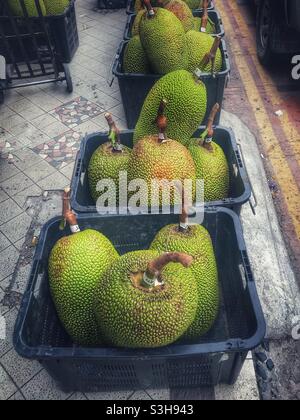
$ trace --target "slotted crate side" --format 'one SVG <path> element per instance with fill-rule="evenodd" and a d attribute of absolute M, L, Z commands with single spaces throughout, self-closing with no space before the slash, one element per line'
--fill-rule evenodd
<path fill-rule="evenodd" d="M 123 41 L 119 47 L 113 67 L 113 74 L 118 80 L 123 106 L 128 128 L 134 129 L 138 120 L 144 102 L 153 84 L 163 76 L 155 74 L 131 74 L 123 72 L 123 58 L 126 45 L 129 41 Z M 221 49 L 223 61 L 223 66 L 222 71 L 218 73 L 214 76 L 208 73 L 203 73 L 201 79 L 207 87 L 207 112 L 203 124 L 207 123 L 210 112 L 212 108 L 216 103 L 220 103 L 220 110 L 216 116 L 215 123 L 219 124 L 225 88 L 229 79 L 230 69 L 229 59 L 226 45 L 224 39 L 221 42 Z"/>
<path fill-rule="evenodd" d="M 229 164 L 230 178 L 230 189 L 229 198 L 224 200 L 206 203 L 209 206 L 221 206 L 231 208 L 239 214 L 242 205 L 248 201 L 251 195 L 251 188 L 247 174 L 238 149 L 234 134 L 231 130 L 219 126 L 215 128 L 214 139 L 223 150 Z M 72 191 L 71 196 L 71 203 L 72 207 L 76 212 L 83 213 L 96 213 L 96 206 L 91 196 L 89 187 L 87 171 L 91 157 L 95 151 L 99 146 L 107 141 L 107 133 L 95 133 L 89 135 L 82 141 L 80 150 L 77 156 L 75 166 L 75 170 L 73 174 L 71 187 Z M 132 148 L 133 131 L 125 131 L 121 133 L 121 142 L 126 146 Z M 193 135 L 197 138 L 204 130 L 203 126 Z"/>
<path fill-rule="evenodd" d="M 205 214 L 204 225 L 211 234 L 217 260 L 222 300 L 219 316 L 213 329 L 204 337 L 193 343 L 179 342 L 163 348 L 138 350 L 106 347 L 91 349 L 73 346 L 58 320 L 49 292 L 47 268 L 50 251 L 58 239 L 70 233 L 69 229 L 59 230 L 60 218 L 53 219 L 43 228 L 35 257 L 35 268 L 23 300 L 14 333 L 14 346 L 18 353 L 24 357 L 39 360 L 48 371 L 58 382 L 62 389 L 86 391 L 139 388 L 145 386 L 159 387 L 164 386 L 174 387 L 179 386 L 186 387 L 232 383 L 236 380 L 248 351 L 256 346 L 262 341 L 265 331 L 264 320 L 252 276 L 248 277 L 240 270 L 234 268 L 244 264 L 245 246 L 238 217 L 227 209 L 210 209 Z M 97 215 L 79 215 L 78 220 L 81 229 L 94 228 L 107 236 L 116 246 L 120 254 L 136 249 L 147 249 L 157 232 L 166 224 L 179 222 L 177 215 L 142 216 L 129 218 L 120 217 L 102 218 Z M 233 307 L 237 308 L 229 311 Z"/>
<path fill-rule="evenodd" d="M 216 31 L 214 35 L 218 35 L 222 37 L 225 35 L 224 27 L 219 13 L 215 10 L 212 10 L 208 12 L 209 17 L 215 25 L 216 29 Z M 136 15 L 131 13 L 128 17 L 124 33 L 124 40 L 129 40 L 132 36 L 132 26 L 133 26 Z M 203 12 L 199 10 L 197 11 L 193 11 L 193 16 L 196 17 L 202 17 L 203 13 Z"/>

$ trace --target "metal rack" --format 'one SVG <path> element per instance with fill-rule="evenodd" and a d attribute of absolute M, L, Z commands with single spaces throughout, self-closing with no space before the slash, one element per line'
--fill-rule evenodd
<path fill-rule="evenodd" d="M 30 17 L 25 5 L 24 0 L 19 0 L 23 12 L 23 16 L 14 16 L 11 11 L 7 0 L 2 0 L 0 8 L 0 56 L 4 57 L 0 62 L 0 103 L 4 103 L 4 92 L 10 89 L 36 85 L 57 82 L 66 82 L 68 92 L 73 92 L 73 85 L 71 76 L 68 65 L 60 60 L 51 41 L 49 26 L 43 14 L 39 0 L 34 0 L 38 14 L 36 17 Z"/>

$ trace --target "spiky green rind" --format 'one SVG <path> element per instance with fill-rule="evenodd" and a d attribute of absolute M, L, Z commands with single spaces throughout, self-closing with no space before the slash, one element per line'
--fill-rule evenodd
<path fill-rule="evenodd" d="M 195 258 L 191 268 L 197 283 L 198 304 L 196 314 L 193 322 L 184 335 L 184 338 L 191 339 L 197 339 L 207 333 L 212 327 L 218 314 L 220 297 L 219 296 L 219 290 L 217 266 L 212 243 L 209 233 L 203 226 L 197 225 L 192 225 L 187 233 L 180 232 L 177 225 L 168 225 L 162 229 L 156 236 L 150 248 L 162 252 L 171 252 L 175 251 L 179 252 L 183 252 Z"/>
<path fill-rule="evenodd" d="M 215 25 L 211 19 L 209 19 L 206 28 L 206 33 L 209 34 L 214 34 L 216 33 L 216 29 Z M 199 17 L 194 17 L 193 23 L 194 21 L 194 27 L 191 29 L 194 29 L 196 31 L 200 31 L 201 29 L 201 25 L 202 19 Z"/>
<path fill-rule="evenodd" d="M 196 282 L 190 269 L 185 268 L 180 264 L 170 263 L 163 269 L 161 279 L 164 284 L 161 290 L 149 291 L 133 286 L 130 276 L 130 273 L 145 272 L 150 261 L 159 256 L 157 251 L 136 251 L 124 255 L 114 262 L 104 275 L 96 295 L 95 312 L 101 332 L 108 342 L 118 347 L 151 348 L 165 346 L 174 342 L 188 329 L 194 319 L 198 302 Z"/>
<path fill-rule="evenodd" d="M 212 64 L 210 63 L 204 66 L 201 64 L 206 54 L 209 53 L 214 43 L 215 38 L 208 34 L 192 30 L 186 33 L 186 40 L 188 48 L 189 59 L 188 70 L 193 71 L 197 68 L 204 72 L 212 72 Z M 222 69 L 222 56 L 221 51 L 222 50 L 218 49 L 215 60 L 214 71 L 219 73 Z"/>
<path fill-rule="evenodd" d="M 35 17 L 39 16 L 37 8 L 34 0 L 24 0 L 24 3 L 29 17 Z M 23 10 L 21 4 L 19 0 L 9 0 L 9 3 L 8 3 L 12 13 L 16 16 L 23 16 Z M 45 5 L 43 0 L 40 0 L 40 4 L 42 13 L 44 15 L 46 15 L 46 10 Z"/>
<path fill-rule="evenodd" d="M 146 74 L 150 72 L 150 67 L 148 59 L 146 54 L 140 41 L 140 37 L 137 35 L 130 39 L 128 43 L 125 48 L 124 54 L 123 67 L 123 71 L 126 73 L 133 73 Z"/>
<path fill-rule="evenodd" d="M 150 91 L 145 100 L 137 123 L 135 129 L 133 142 L 136 144 L 138 140 L 148 135 L 157 134 L 157 127 L 155 122 L 159 105 L 164 98 L 167 102 L 165 112 L 168 122 L 166 132 L 169 137 L 178 141 L 187 146 L 194 133 L 202 122 L 206 114 L 207 98 L 206 88 L 203 82 L 195 80 L 194 76 L 186 70 L 180 70 L 168 74 L 157 81 Z"/>
<path fill-rule="evenodd" d="M 70 236 L 64 237 L 57 242 L 51 252 L 49 260 L 49 279 L 51 292 L 56 308 L 59 317 L 66 330 L 75 343 L 82 345 L 93 346 L 98 345 L 102 341 L 96 323 L 93 309 L 94 297 L 97 286 L 104 272 L 114 260 L 118 258 L 118 254 L 111 242 L 105 236 L 98 232 L 93 230 L 88 229 Z"/>
<path fill-rule="evenodd" d="M 47 15 L 59 15 L 63 13 L 69 5 L 70 4 L 70 0 L 44 0 L 44 2 L 46 9 Z"/>
<path fill-rule="evenodd" d="M 132 36 L 139 35 L 139 27 L 141 19 L 144 13 L 146 13 L 144 9 L 143 9 L 139 11 L 135 18 L 133 23 L 132 28 L 131 34 Z"/>
<path fill-rule="evenodd" d="M 194 29 L 194 18 L 192 13 L 190 9 L 187 5 L 186 3 L 181 0 L 172 0 L 168 2 L 167 2 L 164 7 L 167 11 L 168 10 L 174 14 L 181 22 L 184 28 L 185 32 Z"/>
<path fill-rule="evenodd" d="M 228 199 L 230 182 L 228 162 L 222 148 L 214 142 L 211 143 L 212 150 L 209 150 L 205 147 L 199 145 L 199 140 L 192 139 L 189 148 L 189 150 L 192 156 L 196 166 L 196 178 L 199 179 L 204 180 L 204 197 L 206 202 L 222 200 L 227 197 Z"/>

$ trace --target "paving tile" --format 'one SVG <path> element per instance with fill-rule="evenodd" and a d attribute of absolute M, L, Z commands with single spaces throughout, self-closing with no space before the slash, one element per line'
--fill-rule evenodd
<path fill-rule="evenodd" d="M 12 349 L 1 358 L 1 362 L 5 369 L 8 373 L 14 380 L 17 386 L 21 388 L 24 385 L 29 381 L 37 374 L 42 370 L 42 366 L 38 362 L 33 360 L 29 360 L 22 358 L 16 353 L 14 349 Z"/>
<path fill-rule="evenodd" d="M 62 103 L 59 99 L 55 98 L 51 95 L 45 94 L 45 92 L 41 90 L 40 92 L 30 96 L 29 98 L 31 102 L 45 111 L 51 111 Z"/>
<path fill-rule="evenodd" d="M 166 389 L 147 389 L 146 391 L 149 396 L 154 400 L 169 400 L 170 398 L 170 389 L 164 388 Z"/>
<path fill-rule="evenodd" d="M 119 105 L 119 101 L 108 95 L 102 92 L 98 99 L 95 102 L 102 108 L 106 110 L 104 111 L 112 110 L 110 109 L 117 107 L 115 106 Z"/>
<path fill-rule="evenodd" d="M 27 99 L 25 98 L 21 100 L 10 105 L 10 108 L 18 114 L 22 116 L 25 120 L 30 120 L 37 117 L 41 116 L 45 111 L 40 108 Z"/>
<path fill-rule="evenodd" d="M 19 141 L 23 144 L 27 143 L 32 135 L 36 130 L 36 127 L 29 122 L 30 121 L 22 120 L 24 121 L 20 123 L 14 127 L 10 130 L 10 133 L 18 138 Z"/>
<path fill-rule="evenodd" d="M 10 246 L 4 250 L 0 252 L 0 282 L 4 279 L 12 274 L 14 270 L 19 257 L 19 253 L 15 247 L 14 246 Z"/>
<path fill-rule="evenodd" d="M 39 187 L 43 189 L 44 190 L 58 190 L 63 189 L 68 186 L 70 185 L 70 183 L 69 179 L 64 176 L 64 175 L 57 171 L 53 174 L 39 182 L 38 183 Z"/>
<path fill-rule="evenodd" d="M 48 113 L 45 114 L 31 121 L 33 125 L 40 129 L 43 129 L 53 123 L 56 122 L 56 118 Z M 50 97 L 52 96 L 48 95 L 46 95 Z M 53 109 L 52 107 L 51 109 Z"/>
<path fill-rule="evenodd" d="M 0 188 L 0 203 L 1 203 L 9 198 L 9 197 L 6 193 L 2 188 L 1 186 Z"/>
<path fill-rule="evenodd" d="M 4 234 L 0 232 L 0 252 L 5 249 L 12 244 L 10 242 Z"/>
<path fill-rule="evenodd" d="M 4 119 L 9 117 L 13 115 L 14 115 L 14 111 L 7 106 L 3 105 L 0 105 L 0 111 L 1 119 Z"/>
<path fill-rule="evenodd" d="M 7 400 L 9 400 L 24 401 L 25 399 L 23 395 L 22 396 L 21 392 L 18 391 Z"/>
<path fill-rule="evenodd" d="M 66 400 L 70 395 L 63 392 L 58 389 L 54 381 L 48 374 L 44 369 L 22 388 L 22 392 L 27 400 Z"/>
<path fill-rule="evenodd" d="M 69 164 L 65 166 L 63 166 L 60 170 L 60 172 L 70 180 L 72 179 L 73 172 L 74 168 L 74 163 L 75 163 L 74 161 Z"/>
<path fill-rule="evenodd" d="M 133 391 L 114 391 L 116 392 L 111 391 L 113 392 L 85 393 L 85 396 L 90 400 L 113 400 L 111 401 L 118 400 L 127 400 L 133 393 Z"/>
<path fill-rule="evenodd" d="M 12 198 L 17 194 L 25 189 L 29 187 L 33 184 L 32 180 L 25 174 L 21 172 L 18 173 L 18 174 L 7 180 L 2 183 L 2 187 L 7 194 Z"/>
<path fill-rule="evenodd" d="M 123 104 L 120 104 L 110 110 L 111 113 L 116 117 L 121 119 L 126 120 Z"/>
<path fill-rule="evenodd" d="M 69 129 L 67 126 L 62 123 L 58 121 L 55 121 L 55 122 L 42 129 L 42 130 L 48 137 L 48 141 L 49 141 L 53 138 L 58 136 L 68 131 Z M 37 146 L 38 144 L 47 143 L 47 141 L 39 141 L 41 142 L 34 144 Z"/>
<path fill-rule="evenodd" d="M 23 171 L 41 162 L 41 159 L 37 154 L 27 147 L 25 147 L 15 152 L 15 157 L 14 164 L 19 170 Z"/>
<path fill-rule="evenodd" d="M 52 174 L 55 170 L 50 164 L 43 160 L 42 159 L 39 163 L 35 164 L 28 168 L 24 170 L 25 175 L 27 175 L 32 180 L 36 183 L 39 181 Z"/>
<path fill-rule="evenodd" d="M 4 340 L 0 340 L 0 358 L 10 350 L 12 349 L 13 345 L 12 340 L 14 328 L 18 312 L 15 308 L 13 308 L 3 315 L 5 320 L 6 332 L 6 336 Z M 0 393 L 1 391 L 1 385 L 0 387 Z"/>
<path fill-rule="evenodd" d="M 144 391 L 140 390 L 142 391 L 137 391 L 133 393 L 133 395 L 128 399 L 131 400 L 151 400 L 150 396 Z"/>
<path fill-rule="evenodd" d="M 25 237 L 23 238 L 18 241 L 14 243 L 15 248 L 19 251 L 21 251 L 23 248 L 25 240 Z"/>
<path fill-rule="evenodd" d="M 19 115 L 15 114 L 3 120 L 2 119 L 1 125 L 4 129 L 12 133 L 12 129 L 17 126 L 25 122 L 24 118 Z"/>
<path fill-rule="evenodd" d="M 25 205 L 28 197 L 31 197 L 40 196 L 42 192 L 42 190 L 38 185 L 32 184 L 30 187 L 15 195 L 14 198 L 14 199 L 20 207 L 26 210 L 26 206 Z"/>
<path fill-rule="evenodd" d="M 82 393 L 74 393 L 73 395 L 68 398 L 68 400 L 87 400 L 87 397 Z"/>
<path fill-rule="evenodd" d="M 2 225 L 1 225 L 0 229 L 3 234 L 13 243 L 17 241 L 26 236 L 26 234 L 31 224 L 31 217 L 26 214 L 27 213 L 22 213 L 22 214 L 18 216 L 10 221 Z"/>
<path fill-rule="evenodd" d="M 16 387 L 1 365 L 0 366 L 0 400 L 6 400 L 16 393 L 17 389 Z"/>
<path fill-rule="evenodd" d="M 93 121 L 88 121 L 82 124 L 81 124 L 74 129 L 76 132 L 80 133 L 81 136 L 85 136 L 87 134 L 95 133 L 101 131 L 102 131 L 102 127 L 98 124 Z"/>
<path fill-rule="evenodd" d="M 11 199 L 9 199 L 1 203 L 0 216 L 0 225 L 12 219 L 21 213 L 22 213 L 22 209 Z"/>
<path fill-rule="evenodd" d="M 8 283 L 10 284 L 6 284 L 6 279 L 1 283 L 1 287 L 3 288 L 4 292 L 8 286 L 10 291 L 16 292 L 22 295 L 23 295 L 27 287 L 29 278 L 30 276 L 32 264 L 31 261 L 28 264 L 19 266 L 16 274 L 14 279 L 10 278 L 7 282 Z M 2 287 L 2 284 L 3 284 L 5 287 Z"/>
<path fill-rule="evenodd" d="M 12 177 L 20 172 L 18 168 L 13 164 L 9 164 L 7 160 L 8 159 L 2 159 L 0 156 L 0 162 L 1 180 L 1 188 L 2 186 L 2 182 Z"/>
<path fill-rule="evenodd" d="M 15 89 L 13 89 L 5 92 L 5 104 L 9 106 L 9 105 L 14 103 L 14 102 L 18 101 L 23 98 L 22 97 L 20 93 Z"/>

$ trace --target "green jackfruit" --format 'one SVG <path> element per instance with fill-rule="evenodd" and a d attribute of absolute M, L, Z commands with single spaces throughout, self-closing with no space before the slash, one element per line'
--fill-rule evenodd
<path fill-rule="evenodd" d="M 211 19 L 209 19 L 206 28 L 206 33 L 209 34 L 214 34 L 216 33 L 216 29 L 215 25 Z M 199 17 L 194 17 L 193 21 L 194 23 L 194 27 L 191 29 L 194 29 L 196 31 L 201 31 L 201 27 L 202 19 Z"/>
<path fill-rule="evenodd" d="M 212 72 L 212 63 L 210 62 L 207 64 L 203 65 L 203 60 L 213 47 L 215 42 L 215 38 L 208 34 L 192 30 L 186 33 L 186 40 L 188 48 L 189 58 L 188 70 L 193 72 L 195 68 L 199 68 L 202 72 Z M 223 63 L 221 51 L 218 47 L 216 54 L 214 68 L 214 72 L 221 72 Z"/>
<path fill-rule="evenodd" d="M 143 137 L 157 133 L 157 127 L 155 122 L 158 108 L 162 100 L 166 99 L 167 103 L 165 112 L 168 122 L 166 133 L 170 138 L 175 139 L 185 145 L 187 145 L 190 139 L 201 123 L 202 123 L 206 113 L 207 99 L 206 87 L 201 81 L 196 79 L 192 74 L 184 70 L 179 70 L 168 74 L 157 81 L 150 91 L 143 105 L 134 133 L 134 144 Z"/>
<path fill-rule="evenodd" d="M 24 3 L 29 17 L 35 17 L 39 16 L 38 11 L 36 7 L 35 0 L 24 0 Z M 21 4 L 19 0 L 9 0 L 9 2 L 8 3 L 12 13 L 16 16 L 23 16 L 23 10 Z M 40 4 L 41 10 L 43 15 L 46 15 L 46 10 L 45 5 L 43 0 L 40 0 Z"/>
<path fill-rule="evenodd" d="M 140 22 L 142 17 L 145 12 L 145 10 L 144 9 L 139 11 L 134 20 L 132 27 L 132 36 L 139 35 L 139 28 Z"/>
<path fill-rule="evenodd" d="M 97 186 L 100 181 L 106 179 L 113 180 L 116 188 L 117 205 L 119 201 L 119 173 L 123 171 L 127 171 L 129 158 L 132 151 L 131 149 L 121 144 L 120 137 L 120 132 L 116 126 L 111 114 L 106 113 L 105 116 L 110 128 L 108 136 L 109 141 L 98 147 L 91 157 L 88 168 L 88 176 L 90 191 L 93 199 L 96 203 L 102 192 L 97 191 Z M 113 196 L 108 198 L 109 202 L 115 198 L 115 194 L 113 192 Z"/>
<path fill-rule="evenodd" d="M 179 225 L 167 225 L 156 236 L 150 248 L 162 252 L 182 252 L 186 253 L 194 258 L 191 268 L 197 283 L 198 304 L 195 318 L 192 324 L 184 335 L 184 338 L 191 339 L 197 339 L 208 332 L 213 325 L 217 317 L 220 303 L 217 266 L 212 243 L 209 233 L 203 226 L 197 225 L 192 225 L 185 229 L 180 229 Z"/>
<path fill-rule="evenodd" d="M 172 13 L 167 10 L 160 8 L 151 9 L 153 16 L 148 12 L 143 15 L 140 22 L 140 34 L 141 42 L 143 46 L 154 72 L 158 74 L 166 74 L 172 71 L 186 68 L 188 61 L 187 48 L 185 36 L 185 32 L 183 26 L 177 17 Z"/>
<path fill-rule="evenodd" d="M 184 263 L 182 258 L 174 258 L 175 254 L 163 255 L 160 259 L 157 251 L 136 251 L 124 255 L 114 262 L 104 275 L 96 293 L 95 312 L 100 331 L 107 341 L 113 345 L 122 347 L 145 348 L 152 348 L 165 346 L 174 342 L 188 329 L 194 319 L 197 306 L 197 289 L 195 279 L 189 268 L 184 268 L 181 264 L 187 267 L 192 259 L 185 256 L 189 263 Z M 159 263 L 164 259 L 165 263 Z M 157 269 L 153 273 L 153 268 Z"/>
<path fill-rule="evenodd" d="M 56 308 L 59 317 L 66 330 L 75 343 L 82 345 L 93 346 L 99 345 L 102 340 L 97 327 L 93 307 L 96 288 L 104 272 L 114 260 L 118 259 L 118 254 L 111 242 L 104 235 L 94 230 L 88 229 L 81 232 L 76 233 L 70 236 L 64 237 L 57 242 L 51 252 L 49 260 L 49 279 L 51 292 Z"/>
<path fill-rule="evenodd" d="M 189 148 L 189 150 L 192 156 L 196 166 L 196 178 L 199 179 L 204 180 L 204 198 L 206 202 L 213 201 L 223 200 L 224 198 L 228 198 L 229 190 L 229 169 L 226 157 L 221 147 L 213 141 L 208 144 L 198 139 L 192 139 Z"/>
<path fill-rule="evenodd" d="M 169 0 L 164 6 L 165 9 L 173 13 L 181 22 L 184 28 L 185 32 L 194 29 L 194 18 L 192 13 L 189 7 L 181 0 Z"/>
<path fill-rule="evenodd" d="M 70 0 L 44 0 L 45 5 L 46 9 L 47 15 L 58 15 L 62 14 L 69 5 L 70 4 Z"/>
<path fill-rule="evenodd" d="M 141 43 L 140 38 L 137 34 L 131 38 L 128 42 L 125 48 L 124 54 L 123 65 L 123 71 L 126 73 L 133 73 L 146 74 L 150 72 L 150 67 L 148 59 L 146 54 Z"/>
<path fill-rule="evenodd" d="M 203 4 L 202 0 L 183 0 L 188 6 L 191 10 L 199 9 L 202 8 Z"/>

